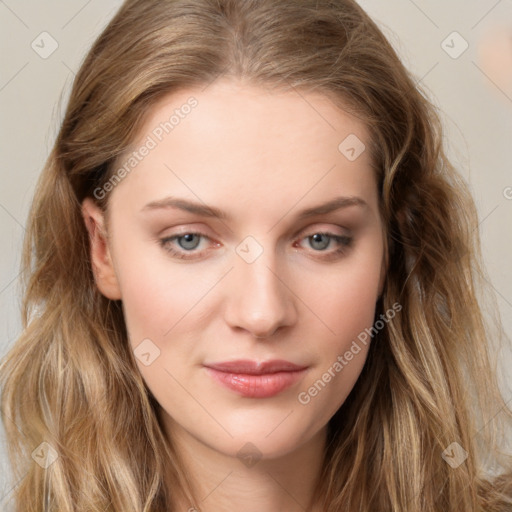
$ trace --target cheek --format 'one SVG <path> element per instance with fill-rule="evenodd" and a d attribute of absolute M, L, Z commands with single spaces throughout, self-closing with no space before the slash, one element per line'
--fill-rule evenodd
<path fill-rule="evenodd" d="M 335 293 L 331 290 L 331 300 L 323 300 L 322 319 L 331 332 L 324 328 L 322 338 L 315 334 L 319 329 L 310 329 L 317 342 L 315 352 L 317 353 L 316 364 L 308 379 L 303 384 L 296 398 L 303 415 L 313 418 L 313 430 L 320 428 L 328 422 L 345 401 L 358 379 L 364 366 L 372 338 L 371 331 L 375 316 L 375 294 L 373 281 L 364 282 L 354 276 L 353 280 L 345 280 L 344 285 Z"/>
<path fill-rule="evenodd" d="M 135 266 L 126 261 L 121 271 L 122 279 L 123 309 L 130 344 L 134 353 L 137 365 L 144 380 L 159 403 L 166 406 L 167 410 L 187 410 L 187 399 L 190 397 L 181 391 L 178 382 L 187 381 L 194 369 L 193 361 L 197 360 L 197 340 L 203 325 L 198 319 L 198 313 L 201 309 L 202 299 L 213 285 L 204 281 L 181 265 L 163 264 L 153 257 L 152 261 L 142 266 L 143 258 L 137 258 Z"/>
<path fill-rule="evenodd" d="M 375 285 L 373 279 L 368 279 L 359 278 L 355 272 L 347 276 L 340 276 L 340 280 L 333 280 L 329 293 L 324 295 L 323 299 L 320 303 L 322 306 L 321 310 L 325 320 L 337 336 L 342 335 L 346 330 L 351 331 L 351 326 L 366 325 L 372 322 L 375 309 L 376 301 Z"/>
<path fill-rule="evenodd" d="M 178 273 L 169 271 L 164 275 L 154 275 L 154 270 L 146 274 L 141 273 L 125 282 L 123 290 L 123 306 L 126 324 L 132 344 L 136 344 L 140 339 L 147 338 L 153 339 L 161 346 L 173 334 L 183 331 L 183 326 L 187 325 L 192 319 L 197 317 L 197 312 L 201 310 L 200 303 L 202 299 L 207 293 L 211 285 L 201 282 L 191 276 L 187 279 Z"/>
<path fill-rule="evenodd" d="M 379 281 L 381 271 L 382 253 L 381 246 L 376 242 L 371 248 L 366 247 L 359 254 L 355 254 L 327 276 L 317 278 L 316 285 L 308 288 L 308 303 L 321 320 L 325 328 L 319 331 L 318 322 L 312 317 L 310 332 L 316 342 L 317 365 L 303 386 L 297 398 L 302 407 L 314 414 L 318 425 L 326 423 L 343 403 L 355 384 L 363 368 L 372 338 Z"/>
<path fill-rule="evenodd" d="M 149 242 L 139 245 L 134 241 L 130 243 L 131 251 L 126 250 L 127 243 L 121 239 L 116 249 L 117 259 L 116 271 L 121 290 L 124 315 L 131 342 L 135 347 L 143 339 L 148 338 L 160 342 L 192 305 L 197 302 L 206 291 L 207 287 L 196 279 L 192 270 L 187 269 L 187 265 L 172 263 L 168 260 L 163 249 L 149 249 Z"/>
<path fill-rule="evenodd" d="M 334 387 L 342 388 L 354 383 L 363 366 L 371 337 L 366 334 L 372 327 L 375 317 L 376 300 L 375 285 L 373 274 L 367 273 L 363 277 L 354 272 L 347 276 L 342 276 L 330 283 L 331 287 L 325 295 L 318 294 L 319 316 L 325 328 L 319 331 L 318 323 L 312 319 L 310 330 L 312 337 L 317 333 L 324 332 L 320 338 L 316 335 L 319 362 L 318 371 L 321 375 L 330 369 L 338 375 L 343 369 L 343 376 L 335 379 Z M 343 368 L 333 368 L 334 363 L 339 360 L 338 356 L 344 357 Z"/>
<path fill-rule="evenodd" d="M 308 284 L 303 284 L 297 294 L 301 297 L 315 315 L 324 325 L 326 333 L 330 331 L 332 340 L 335 345 L 342 345 L 365 328 L 371 326 L 374 320 L 375 309 L 378 298 L 382 258 L 382 251 L 376 242 L 370 249 L 365 247 L 338 265 L 324 272 L 309 276 Z"/>

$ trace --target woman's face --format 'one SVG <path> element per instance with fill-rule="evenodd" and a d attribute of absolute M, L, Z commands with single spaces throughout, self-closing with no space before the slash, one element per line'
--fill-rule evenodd
<path fill-rule="evenodd" d="M 283 456 L 320 434 L 352 389 L 362 369 L 369 346 L 358 341 L 358 336 L 372 326 L 376 305 L 385 277 L 383 229 L 379 215 L 376 181 L 369 158 L 367 130 L 362 123 L 335 107 L 327 98 L 318 94 L 293 92 L 270 93 L 263 89 L 221 79 L 203 90 L 191 89 L 171 94 L 153 108 L 130 152 L 118 164 L 120 182 L 113 180 L 109 206 L 108 245 L 102 246 L 101 237 L 91 236 L 97 286 L 109 298 L 122 300 L 129 337 L 141 375 L 161 406 L 167 430 L 182 439 L 191 439 L 219 452 L 235 457 L 243 446 L 254 446 L 265 458 Z M 102 225 L 102 216 L 90 200 L 84 201 L 84 215 Z"/>

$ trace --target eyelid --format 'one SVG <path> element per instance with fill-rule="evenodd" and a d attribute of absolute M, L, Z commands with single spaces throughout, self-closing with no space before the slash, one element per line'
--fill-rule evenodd
<path fill-rule="evenodd" d="M 338 236 L 352 236 L 352 232 L 350 229 L 342 227 L 342 226 L 319 222 L 314 224 L 313 223 L 313 227 L 309 226 L 306 228 L 301 229 L 297 231 L 293 238 L 310 236 L 317 233 L 326 233 Z"/>
<path fill-rule="evenodd" d="M 302 238 L 308 236 L 318 233 L 324 233 L 339 236 L 352 236 L 352 230 L 337 225 L 333 227 L 333 224 L 317 222 L 305 228 L 300 228 L 299 230 L 295 231 L 291 238 L 295 241 L 300 237 Z M 159 239 L 167 239 L 186 235 L 187 234 L 194 234 L 199 235 L 212 241 L 215 239 L 200 228 L 195 228 L 190 225 L 180 226 L 170 235 L 159 237 Z M 341 232 L 335 232 L 338 228 Z"/>

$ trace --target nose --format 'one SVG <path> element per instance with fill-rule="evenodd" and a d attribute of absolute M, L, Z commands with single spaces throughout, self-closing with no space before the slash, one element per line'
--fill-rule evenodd
<path fill-rule="evenodd" d="M 261 256 L 254 262 L 248 263 L 242 260 L 237 261 L 228 281 L 229 289 L 227 293 L 227 306 L 225 310 L 225 320 L 233 329 L 246 331 L 256 338 L 267 338 L 273 335 L 280 328 L 293 325 L 297 319 L 297 311 L 295 297 L 287 285 L 284 275 L 280 275 L 272 258 Z"/>

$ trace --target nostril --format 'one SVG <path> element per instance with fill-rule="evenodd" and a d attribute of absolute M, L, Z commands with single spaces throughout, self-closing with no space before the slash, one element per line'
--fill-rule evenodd
<path fill-rule="evenodd" d="M 275 333 L 280 327 L 277 327 L 269 334 L 262 336 L 253 336 L 257 339 L 263 339 L 268 338 L 274 335 Z"/>

